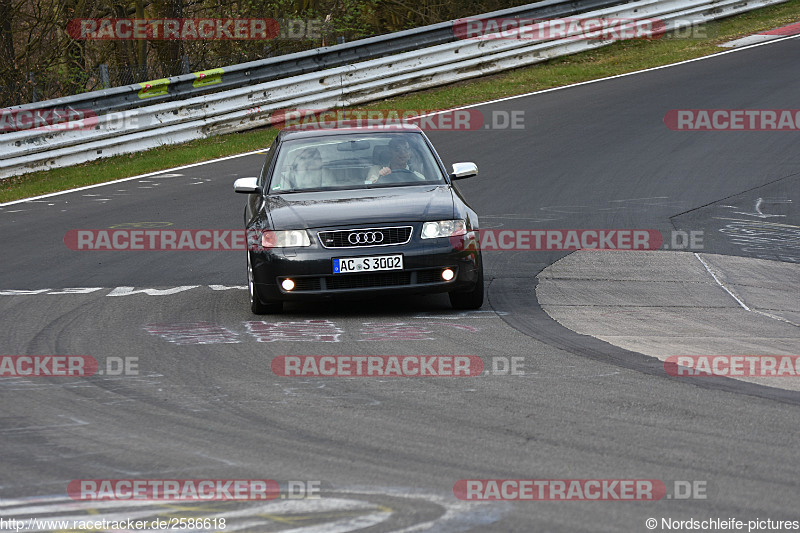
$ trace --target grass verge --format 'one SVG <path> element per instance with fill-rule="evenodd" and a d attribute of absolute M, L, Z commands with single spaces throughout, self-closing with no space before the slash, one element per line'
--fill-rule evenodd
<path fill-rule="evenodd" d="M 658 40 L 621 41 L 602 48 L 556 59 L 540 64 L 448 86 L 414 93 L 382 101 L 365 107 L 392 109 L 442 109 L 486 101 L 635 71 L 714 54 L 723 50 L 717 45 L 743 36 L 800 21 L 800 0 L 792 0 L 786 3 L 760 9 L 726 19 L 709 23 L 701 27 L 706 38 L 672 38 L 668 36 Z M 140 153 L 113 157 L 75 166 L 28 174 L 0 180 L 0 203 L 181 166 L 267 147 L 278 133 L 270 127 L 255 130 L 198 140 L 179 145 L 166 146 Z"/>

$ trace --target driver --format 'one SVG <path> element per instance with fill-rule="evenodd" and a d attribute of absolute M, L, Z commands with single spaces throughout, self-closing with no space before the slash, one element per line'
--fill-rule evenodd
<path fill-rule="evenodd" d="M 409 165 L 412 153 L 408 141 L 401 138 L 394 138 L 389 142 L 388 146 L 390 150 L 390 159 L 388 165 L 382 167 L 379 165 L 374 165 L 369 169 L 365 183 L 369 184 L 374 183 L 384 176 L 391 174 L 393 170 L 404 170 L 413 174 L 410 178 L 415 178 L 419 180 L 426 180 L 425 176 L 419 172 L 412 170 Z M 402 172 L 397 174 L 403 175 Z"/>

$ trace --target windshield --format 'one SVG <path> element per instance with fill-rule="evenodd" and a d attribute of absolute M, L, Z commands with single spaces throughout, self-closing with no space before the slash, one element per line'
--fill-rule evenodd
<path fill-rule="evenodd" d="M 365 133 L 367 134 L 338 135 L 292 140 L 283 143 L 279 152 L 269 189 L 271 193 L 294 192 L 327 189 L 351 189 L 422 184 L 441 184 L 445 182 L 441 170 L 422 135 L 411 133 Z"/>

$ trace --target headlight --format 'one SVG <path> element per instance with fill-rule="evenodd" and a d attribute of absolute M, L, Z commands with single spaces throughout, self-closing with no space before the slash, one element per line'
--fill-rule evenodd
<path fill-rule="evenodd" d="M 289 230 L 279 231 L 263 230 L 261 239 L 262 247 L 266 248 L 303 247 L 310 246 L 310 239 L 307 231 L 303 230 Z"/>
<path fill-rule="evenodd" d="M 422 227 L 422 238 L 426 239 L 442 237 L 450 237 L 460 235 L 464 235 L 466 232 L 464 220 L 443 220 L 445 221 L 429 222 L 425 222 Z"/>

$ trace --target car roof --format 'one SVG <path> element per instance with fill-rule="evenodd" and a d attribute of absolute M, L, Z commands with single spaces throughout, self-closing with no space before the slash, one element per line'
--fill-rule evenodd
<path fill-rule="evenodd" d="M 394 124 L 362 125 L 363 123 L 345 121 L 335 124 L 335 127 L 324 127 L 315 122 L 310 123 L 306 126 L 301 125 L 285 128 L 281 130 L 278 136 L 278 141 L 283 141 L 293 139 L 337 135 L 348 135 L 368 133 L 422 133 L 422 131 L 417 125 L 408 123 Z"/>

